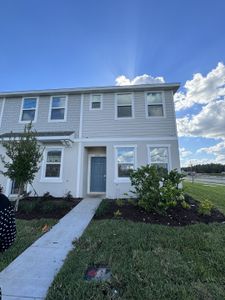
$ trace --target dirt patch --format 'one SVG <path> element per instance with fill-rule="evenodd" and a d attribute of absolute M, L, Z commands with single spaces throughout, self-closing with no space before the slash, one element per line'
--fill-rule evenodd
<path fill-rule="evenodd" d="M 198 213 L 198 202 L 193 199 L 189 197 L 186 197 L 186 202 L 190 203 L 190 209 L 184 209 L 180 204 L 175 207 L 168 208 L 165 214 L 154 212 L 147 212 L 139 206 L 135 206 L 127 202 L 122 206 L 118 206 L 114 200 L 103 200 L 109 202 L 104 210 L 104 213 L 100 216 L 96 216 L 93 218 L 97 220 L 104 219 L 115 219 L 130 220 L 134 222 L 139 222 L 156 224 L 160 224 L 170 226 L 182 226 L 199 223 L 201 222 L 206 224 L 214 222 L 218 222 L 220 223 L 225 222 L 225 216 L 221 212 L 216 209 L 211 210 L 211 215 L 202 215 Z M 120 218 L 115 218 L 114 213 L 119 210 L 121 214 Z"/>
<path fill-rule="evenodd" d="M 61 218 L 65 215 L 78 204 L 83 199 L 79 198 L 72 198 L 68 199 L 62 198 L 57 198 L 53 197 L 46 199 L 42 197 L 27 197 L 27 198 L 20 201 L 18 212 L 16 212 L 16 218 L 19 219 L 26 219 L 26 220 L 46 218 L 60 219 Z"/>

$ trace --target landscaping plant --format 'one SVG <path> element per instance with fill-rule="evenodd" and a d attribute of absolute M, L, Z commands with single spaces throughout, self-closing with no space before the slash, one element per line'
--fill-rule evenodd
<path fill-rule="evenodd" d="M 130 174 L 131 184 L 134 188 L 133 194 L 134 192 L 138 199 L 138 205 L 142 207 L 147 211 L 165 211 L 168 207 L 175 206 L 183 201 L 184 201 L 184 197 L 183 190 L 178 188 L 179 185 L 182 181 L 183 175 L 179 174 L 177 170 L 174 170 L 168 173 L 164 168 L 153 166 L 148 165 L 142 166 Z"/>
<path fill-rule="evenodd" d="M 35 175 L 39 169 L 39 163 L 41 162 L 42 156 L 41 146 L 39 145 L 35 136 L 36 132 L 32 129 L 32 125 L 31 123 L 25 126 L 23 134 L 19 138 L 14 136 L 7 141 L 3 141 L 2 143 L 6 150 L 7 160 L 5 156 L 1 156 L 1 158 L 5 171 L 1 171 L 2 175 L 9 177 L 10 179 L 18 184 L 19 188 L 18 196 L 16 202 L 15 209 L 18 210 L 19 201 L 24 192 L 25 187 L 28 183 L 32 185 Z"/>
<path fill-rule="evenodd" d="M 199 205 L 198 211 L 200 214 L 207 215 L 211 215 L 211 211 L 213 208 L 213 204 L 207 199 L 203 200 L 202 200 Z"/>

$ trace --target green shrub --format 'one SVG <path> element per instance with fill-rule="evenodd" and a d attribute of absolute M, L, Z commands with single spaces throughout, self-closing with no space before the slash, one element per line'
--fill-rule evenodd
<path fill-rule="evenodd" d="M 110 206 L 110 203 L 108 199 L 103 199 L 99 206 L 95 212 L 95 216 L 97 217 L 101 217 L 105 215 L 109 210 Z"/>
<path fill-rule="evenodd" d="M 211 212 L 213 208 L 213 204 L 207 199 L 202 201 L 201 201 L 199 205 L 198 212 L 203 215 L 211 215 Z"/>
<path fill-rule="evenodd" d="M 117 200 L 115 201 L 117 205 L 117 206 L 121 207 L 125 205 L 125 200 L 120 198 L 117 198 L 119 199 L 115 199 Z"/>
<path fill-rule="evenodd" d="M 185 209 L 190 209 L 190 205 L 184 200 L 181 202 L 181 206 Z"/>
<path fill-rule="evenodd" d="M 180 182 L 181 183 L 183 177 L 175 169 L 169 173 L 164 168 L 160 168 L 155 166 L 146 165 L 139 168 L 131 173 L 130 177 L 131 181 L 131 184 L 134 188 L 134 192 L 139 200 L 138 205 L 142 207 L 147 211 L 160 211 L 165 210 L 169 207 L 176 206 L 178 202 L 182 202 L 184 199 L 183 190 L 177 188 Z"/>
<path fill-rule="evenodd" d="M 185 175 L 178 172 L 177 169 L 173 169 L 175 170 L 171 170 L 167 175 L 166 173 L 165 178 L 170 180 L 177 189 L 179 185 L 182 181 L 185 176 Z"/>
<path fill-rule="evenodd" d="M 116 210 L 118 211 L 114 212 L 114 217 L 116 218 L 120 218 L 122 216 L 122 212 L 121 214 L 120 210 Z"/>

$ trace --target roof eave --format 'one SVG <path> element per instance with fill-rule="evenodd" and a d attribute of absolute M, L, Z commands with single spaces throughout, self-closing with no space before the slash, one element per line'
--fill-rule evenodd
<path fill-rule="evenodd" d="M 180 87 L 180 83 L 163 83 L 161 84 L 145 84 L 137 85 L 115 86 L 98 87 L 76 88 L 67 88 L 57 89 L 35 90 L 26 91 L 4 92 L 0 92 L 0 97 L 6 97 L 31 96 L 38 95 L 69 94 L 76 94 L 95 93 L 114 92 L 118 92 L 122 91 L 124 92 L 137 90 L 135 91 L 157 90 L 172 90 L 174 94 L 179 88 Z"/>

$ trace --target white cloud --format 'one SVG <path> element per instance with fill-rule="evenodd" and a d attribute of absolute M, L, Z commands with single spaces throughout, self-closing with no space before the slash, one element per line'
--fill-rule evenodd
<path fill-rule="evenodd" d="M 142 75 L 134 77 L 136 78 L 130 79 L 125 76 L 126 75 L 121 75 L 116 78 L 115 81 L 117 86 L 132 85 L 149 84 L 156 84 L 165 83 L 165 81 L 163 77 L 154 77 L 150 75 L 144 74 Z"/>
<path fill-rule="evenodd" d="M 214 162 L 219 163 L 225 164 L 225 141 L 221 141 L 223 142 L 218 143 L 215 145 L 214 146 L 201 148 L 197 150 L 197 153 L 201 153 L 204 152 L 208 154 L 212 154 L 216 157 L 215 158 Z"/>
<path fill-rule="evenodd" d="M 197 115 L 193 115 L 189 117 L 187 116 L 177 119 L 178 132 L 180 136 L 201 136 L 211 138 L 225 138 L 225 99 L 221 100 L 215 100 L 207 104 L 202 109 Z"/>
<path fill-rule="evenodd" d="M 183 147 L 179 148 L 179 149 L 181 161 L 183 159 L 185 159 L 191 155 L 192 155 L 192 151 L 190 151 L 186 149 Z"/>
<path fill-rule="evenodd" d="M 210 71 L 205 77 L 200 73 L 194 74 L 192 79 L 187 81 L 184 86 L 186 90 L 185 92 L 180 92 L 176 93 L 174 98 L 175 102 L 175 106 L 177 111 L 191 107 L 195 104 L 200 104 L 204 105 L 209 103 L 220 96 L 225 94 L 225 66 L 223 63 L 219 62 L 216 68 Z M 223 88 L 218 89 L 222 86 Z"/>

